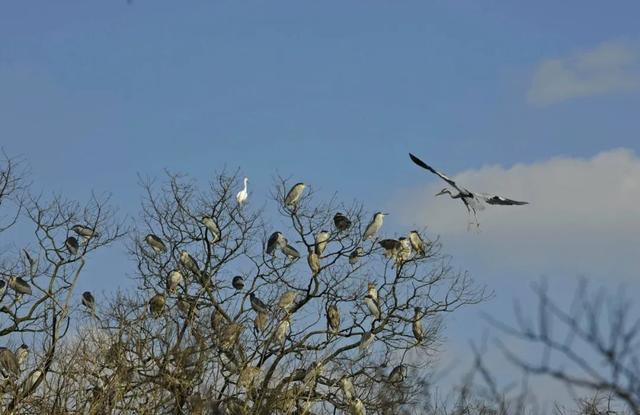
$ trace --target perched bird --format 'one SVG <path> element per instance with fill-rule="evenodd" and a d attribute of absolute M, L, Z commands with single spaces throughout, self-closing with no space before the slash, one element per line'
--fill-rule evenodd
<path fill-rule="evenodd" d="M 371 282 L 369 282 L 368 285 L 368 290 L 367 294 L 377 303 L 379 302 L 379 298 L 377 289 L 375 283 Z"/>
<path fill-rule="evenodd" d="M 380 212 L 376 212 L 373 217 L 369 224 L 367 226 L 363 235 L 363 240 L 368 240 L 366 239 L 374 238 L 383 224 L 384 218 L 387 214 Z"/>
<path fill-rule="evenodd" d="M 256 313 L 268 313 L 269 309 L 269 307 L 262 301 L 252 292 L 251 294 L 250 292 L 250 302 L 253 309 Z"/>
<path fill-rule="evenodd" d="M 238 275 L 239 276 L 235 276 L 232 281 L 232 287 L 237 290 L 241 290 L 243 289 L 245 285 L 244 280 L 242 276 Z"/>
<path fill-rule="evenodd" d="M 266 248 L 266 253 L 270 255 L 274 256 L 276 249 L 282 249 L 287 246 L 288 242 L 287 240 L 281 232 L 275 231 L 277 232 L 272 233 L 268 240 Z"/>
<path fill-rule="evenodd" d="M 245 176 L 243 183 L 244 181 L 244 187 L 241 191 L 237 193 L 236 198 L 238 205 L 242 206 L 247 200 L 248 196 L 248 190 L 247 186 L 248 182 L 248 178 L 246 177 Z"/>
<path fill-rule="evenodd" d="M 175 293 L 179 285 L 183 283 L 184 279 L 182 274 L 180 271 L 173 269 L 175 270 L 170 271 L 168 275 L 166 280 L 166 284 L 167 290 L 169 294 Z"/>
<path fill-rule="evenodd" d="M 343 393 L 346 400 L 352 400 L 355 395 L 355 390 L 352 382 L 349 376 L 344 376 L 346 377 L 341 378 L 339 382 L 340 387 Z"/>
<path fill-rule="evenodd" d="M 327 244 L 330 237 L 330 233 L 325 230 L 321 230 L 315 237 L 315 251 L 318 256 L 322 256 Z"/>
<path fill-rule="evenodd" d="M 210 238 L 211 243 L 217 242 L 221 237 L 221 232 L 217 224 L 212 217 L 208 216 L 203 216 L 201 221 L 203 225 L 204 225 L 211 235 L 211 240 Z"/>
<path fill-rule="evenodd" d="M 275 335 L 274 336 L 274 340 L 282 346 L 280 347 L 284 347 L 285 342 L 288 335 L 290 331 L 290 322 L 288 316 L 279 323 L 276 329 Z"/>
<path fill-rule="evenodd" d="M 157 317 L 161 315 L 164 309 L 165 303 L 166 301 L 164 295 L 160 294 L 156 294 L 150 299 L 149 304 L 149 309 L 151 314 L 155 317 Z"/>
<path fill-rule="evenodd" d="M 369 293 L 367 293 L 365 297 L 364 301 L 372 317 L 374 317 L 374 321 L 379 320 L 380 316 L 380 311 L 377 299 L 373 299 L 375 298 Z"/>
<path fill-rule="evenodd" d="M 29 253 L 26 249 L 23 249 L 23 252 L 29 264 L 29 268 L 30 276 L 34 277 L 37 271 L 37 266 L 38 266 L 37 262 Z"/>
<path fill-rule="evenodd" d="M 335 226 L 338 231 L 345 231 L 350 228 L 351 224 L 352 224 L 350 220 L 343 214 L 341 212 L 337 212 L 334 216 L 333 220 Z"/>
<path fill-rule="evenodd" d="M 407 261 L 410 257 L 412 252 L 412 247 L 411 243 L 409 239 L 405 237 L 401 237 L 397 240 L 400 242 L 401 247 L 396 257 L 397 261 L 397 263 L 403 263 Z"/>
<path fill-rule="evenodd" d="M 18 365 L 21 366 L 27 359 L 30 351 L 29 346 L 23 343 L 16 351 L 15 354 Z"/>
<path fill-rule="evenodd" d="M 393 384 L 397 384 L 402 382 L 406 377 L 407 368 L 403 365 L 399 365 L 395 367 L 394 367 L 390 373 L 388 377 L 388 381 Z"/>
<path fill-rule="evenodd" d="M 330 335 L 336 335 L 340 328 L 340 323 L 341 319 L 339 309 L 335 304 L 332 304 L 327 307 L 326 314 L 327 323 L 328 331 Z"/>
<path fill-rule="evenodd" d="M 196 260 L 186 251 L 182 251 L 180 254 L 179 260 L 182 266 L 183 266 L 189 271 L 198 276 L 200 276 L 201 272 Z"/>
<path fill-rule="evenodd" d="M 366 410 L 362 401 L 358 398 L 355 399 L 351 401 L 350 402 L 349 406 L 351 414 L 352 415 L 366 415 Z"/>
<path fill-rule="evenodd" d="M 250 387 L 254 382 L 256 378 L 260 375 L 261 369 L 258 367 L 249 365 L 240 370 L 238 378 L 238 385 L 246 389 Z"/>
<path fill-rule="evenodd" d="M 284 201 L 284 205 L 287 207 L 296 207 L 297 204 L 306 186 L 305 183 L 300 182 L 294 185 L 287 194 Z"/>
<path fill-rule="evenodd" d="M 426 252 L 426 247 L 424 242 L 417 230 L 412 230 L 409 234 L 409 238 L 411 245 L 413 249 L 416 253 L 416 255 L 424 256 Z"/>
<path fill-rule="evenodd" d="M 65 241 L 65 246 L 70 254 L 75 256 L 78 252 L 79 248 L 79 243 L 76 237 L 70 236 L 72 237 L 68 237 Z"/>
<path fill-rule="evenodd" d="M 220 347 L 224 350 L 230 350 L 235 346 L 239 339 L 244 329 L 243 324 L 235 323 L 230 323 L 224 327 L 220 335 Z"/>
<path fill-rule="evenodd" d="M 296 297 L 297 297 L 297 292 L 295 291 L 285 291 L 280 297 L 278 303 L 278 307 L 282 309 L 287 312 L 288 312 L 293 305 L 294 305 Z"/>
<path fill-rule="evenodd" d="M 371 332 L 367 332 L 362 334 L 361 339 L 359 345 L 359 349 L 362 350 L 366 350 L 373 342 L 375 338 L 374 334 Z"/>
<path fill-rule="evenodd" d="M 254 321 L 254 328 L 257 334 L 258 333 L 262 333 L 265 329 L 268 323 L 268 313 L 261 312 L 257 312 Z"/>
<path fill-rule="evenodd" d="M 385 251 L 384 255 L 388 258 L 396 258 L 402 247 L 400 241 L 393 239 L 384 239 L 378 242 L 379 244 Z"/>
<path fill-rule="evenodd" d="M 355 265 L 359 260 L 359 258 L 364 255 L 364 250 L 362 247 L 358 247 L 352 251 L 349 256 L 349 262 L 351 265 Z"/>
<path fill-rule="evenodd" d="M 308 255 L 308 265 L 312 272 L 312 276 L 316 276 L 319 272 L 321 268 L 319 256 L 318 256 L 313 248 L 309 248 Z"/>
<path fill-rule="evenodd" d="M 417 343 L 421 343 L 424 337 L 424 333 L 421 318 L 422 309 L 419 307 L 414 307 L 414 316 L 412 324 L 412 329 L 415 340 L 416 339 Z"/>
<path fill-rule="evenodd" d="M 292 246 L 288 244 L 286 246 L 282 248 L 282 251 L 288 259 L 294 261 L 300 258 L 300 253 Z"/>
<path fill-rule="evenodd" d="M 83 305 L 89 309 L 92 313 L 95 313 L 95 309 L 96 305 L 94 297 L 90 291 L 86 291 L 82 293 L 82 305 Z"/>
<path fill-rule="evenodd" d="M 93 237 L 98 235 L 94 230 L 84 225 L 78 224 L 76 224 L 70 229 L 78 235 L 85 239 L 89 239 Z"/>
<path fill-rule="evenodd" d="M 43 374 L 42 371 L 37 369 L 31 374 L 27 380 L 24 385 L 24 393 L 25 393 L 31 390 L 37 383 Z"/>
<path fill-rule="evenodd" d="M 166 246 L 162 240 L 161 239 L 161 238 L 153 234 L 148 234 L 145 238 L 145 242 L 152 248 L 154 252 L 159 253 L 165 252 L 167 250 Z"/>
<path fill-rule="evenodd" d="M 463 203 L 469 214 L 473 214 L 475 220 L 475 224 L 479 226 L 477 216 L 477 212 L 484 209 L 486 204 L 493 205 L 525 205 L 529 202 L 518 201 L 506 198 L 501 196 L 484 193 L 475 193 L 455 184 L 457 183 L 445 175 L 437 171 L 426 163 L 410 153 L 411 160 L 417 165 L 438 176 L 454 189 L 455 193 L 448 188 L 442 189 L 436 196 L 447 194 L 453 199 L 460 199 Z"/>
<path fill-rule="evenodd" d="M 29 283 L 20 277 L 12 276 L 9 280 L 8 286 L 18 294 L 23 295 L 32 295 L 32 289 Z"/>
<path fill-rule="evenodd" d="M 20 374 L 20 370 L 18 361 L 14 353 L 9 349 L 5 347 L 0 347 L 0 370 L 5 378 L 6 377 L 13 376 L 18 377 Z"/>

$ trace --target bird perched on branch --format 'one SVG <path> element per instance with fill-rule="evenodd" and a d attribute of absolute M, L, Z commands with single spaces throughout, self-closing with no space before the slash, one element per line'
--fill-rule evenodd
<path fill-rule="evenodd" d="M 183 275 L 177 270 L 173 270 L 168 273 L 166 284 L 167 288 L 167 292 L 171 294 L 175 293 L 178 287 L 184 280 Z"/>
<path fill-rule="evenodd" d="M 327 307 L 326 316 L 328 331 L 329 336 L 333 336 L 337 334 L 340 328 L 340 323 L 341 319 L 339 309 L 335 304 L 332 304 Z"/>
<path fill-rule="evenodd" d="M 352 224 L 350 219 L 340 212 L 337 212 L 334 216 L 333 220 L 335 226 L 338 231 L 342 232 L 348 230 Z"/>
<path fill-rule="evenodd" d="M 412 230 L 409 234 L 409 238 L 412 248 L 416 253 L 416 255 L 423 256 L 426 254 L 426 246 L 421 236 L 416 230 Z"/>
<path fill-rule="evenodd" d="M 237 193 L 236 198 L 238 205 L 241 206 L 247 201 L 248 197 L 248 187 L 247 185 L 249 180 L 246 176 L 243 181 L 244 185 L 243 189 L 239 192 Z"/>
<path fill-rule="evenodd" d="M 281 232 L 277 231 L 272 233 L 269 238 L 267 242 L 266 249 L 266 253 L 270 255 L 275 256 L 276 248 L 281 250 L 285 248 L 288 244 L 287 240 Z"/>
<path fill-rule="evenodd" d="M 29 283 L 20 277 L 12 276 L 9 280 L 8 286 L 18 294 L 21 295 L 32 295 L 32 289 Z"/>
<path fill-rule="evenodd" d="M 165 244 L 164 243 L 161 238 L 154 234 L 148 234 L 145 238 L 145 242 L 152 248 L 155 253 L 161 253 L 166 252 L 167 249 Z"/>
<path fill-rule="evenodd" d="M 65 241 L 65 246 L 70 254 L 75 256 L 78 252 L 79 248 L 79 243 L 76 237 L 70 236 L 72 237 L 68 237 Z"/>
<path fill-rule="evenodd" d="M 212 243 L 219 241 L 221 237 L 221 232 L 217 224 L 212 217 L 208 216 L 203 216 L 201 220 L 202 223 L 209 232 L 211 236 L 210 241 Z"/>
<path fill-rule="evenodd" d="M 93 237 L 98 235 L 94 230 L 89 227 L 80 224 L 76 224 L 70 229 L 78 235 L 85 239 L 89 239 Z"/>
<path fill-rule="evenodd" d="M 302 194 L 306 187 L 305 183 L 300 182 L 296 184 L 290 189 L 285 198 L 284 203 L 286 207 L 293 208 L 297 207 L 297 205 L 302 195 Z"/>
<path fill-rule="evenodd" d="M 363 235 L 363 240 L 368 240 L 366 239 L 374 238 L 383 224 L 384 216 L 389 215 L 386 213 L 379 212 L 375 213 L 370 222 L 367 226 Z"/>
<path fill-rule="evenodd" d="M 474 223 L 479 226 L 477 215 L 478 211 L 483 210 L 487 205 L 503 205 L 507 206 L 520 205 L 525 205 L 529 202 L 519 201 L 492 194 L 484 193 L 478 193 L 472 192 L 458 185 L 450 178 L 436 170 L 409 152 L 411 160 L 420 167 L 436 175 L 446 182 L 453 190 L 446 188 L 442 189 L 436 196 L 447 194 L 453 199 L 460 199 L 463 203 L 469 214 L 473 214 L 474 218 Z"/>

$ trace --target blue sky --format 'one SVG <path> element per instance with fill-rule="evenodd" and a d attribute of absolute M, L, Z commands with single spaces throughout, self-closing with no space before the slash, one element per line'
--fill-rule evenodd
<path fill-rule="evenodd" d="M 140 199 L 136 174 L 159 176 L 165 168 L 190 174 L 203 182 L 220 168 L 239 169 L 250 178 L 256 198 L 266 194 L 276 173 L 301 179 L 326 192 L 338 191 L 346 200 L 361 199 L 372 211 L 382 207 L 395 213 L 387 222 L 392 226 L 428 225 L 441 235 L 456 264 L 496 290 L 496 298 L 482 310 L 503 313 L 510 309 L 513 296 L 527 296 L 528 283 L 546 275 L 561 290 L 570 290 L 575 276 L 631 283 L 637 250 L 627 244 L 631 237 L 612 230 L 601 240 L 620 216 L 625 229 L 637 232 L 639 224 L 629 212 L 635 201 L 626 197 L 640 186 L 637 176 L 618 190 L 621 176 L 638 172 L 640 145 L 640 30 L 637 23 L 640 7 L 636 1 L 510 2 L 478 1 L 335 2 L 135 1 L 130 5 L 123 1 L 6 2 L 0 6 L 0 144 L 9 154 L 22 155 L 30 163 L 36 187 L 86 201 L 91 191 L 110 192 L 123 213 L 135 214 Z M 431 195 L 442 185 L 410 164 L 406 152 L 414 152 L 453 176 L 458 174 L 488 191 L 508 190 L 510 196 L 534 201 L 529 210 L 509 214 L 509 228 L 500 227 L 500 214 L 489 214 L 481 234 L 465 234 L 464 210 L 449 200 L 434 201 Z M 607 178 L 595 192 L 612 192 L 598 210 L 574 209 L 571 196 L 590 192 L 582 177 Z M 98 265 L 82 284 L 97 291 L 108 288 L 113 280 L 125 285 L 126 261 L 119 272 L 106 272 Z M 478 331 L 474 312 L 450 322 L 450 338 L 463 345 Z M 563 184 L 543 175 L 550 164 L 576 178 Z M 599 240 L 564 259 L 554 254 L 585 240 Z M 556 239 L 555 231 L 563 236 L 550 250 L 535 251 L 546 239 Z M 565 203 L 551 206 L 536 210 L 536 202 L 548 197 Z M 123 254 L 117 247 L 98 261 L 106 265 Z M 599 229 L 600 213 L 617 206 Z M 629 167 L 608 178 L 612 168 L 621 164 Z M 593 263 L 582 259 L 596 252 Z M 561 223 L 548 229 L 538 224 Z"/>

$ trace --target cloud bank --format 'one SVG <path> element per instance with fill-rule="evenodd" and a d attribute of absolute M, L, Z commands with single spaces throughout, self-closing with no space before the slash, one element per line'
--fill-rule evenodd
<path fill-rule="evenodd" d="M 635 91 L 640 89 L 640 49 L 634 45 L 622 42 L 611 42 L 601 44 L 593 49 L 562 58 L 551 59 L 541 62 L 535 72 L 527 97 L 528 102 L 533 105 L 542 106 L 582 97 L 612 93 Z"/>
<path fill-rule="evenodd" d="M 588 275 L 614 274 L 635 275 L 640 264 L 640 158 L 628 149 L 613 149 L 596 155 L 589 159 L 558 157 L 531 164 L 517 164 L 512 167 L 490 166 L 462 172 L 454 176 L 454 180 L 473 191 L 492 192 L 519 200 L 530 201 L 528 206 L 490 206 L 479 214 L 481 226 L 479 233 L 467 231 L 467 213 L 461 202 L 444 196 L 433 197 L 445 185 L 439 178 L 429 175 L 423 176 L 427 185 L 403 190 L 393 206 L 400 206 L 400 222 L 407 226 L 427 226 L 431 234 L 438 234 L 462 251 L 480 259 L 495 270 L 534 270 L 540 273 L 567 272 Z M 446 166 L 436 166 L 442 169 L 446 170 Z"/>

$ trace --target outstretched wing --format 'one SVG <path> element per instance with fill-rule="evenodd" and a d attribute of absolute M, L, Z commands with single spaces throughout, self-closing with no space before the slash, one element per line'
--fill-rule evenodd
<path fill-rule="evenodd" d="M 493 205 L 525 205 L 529 202 L 522 201 L 518 201 L 506 198 L 501 196 L 495 195 L 491 195 L 483 194 L 482 197 L 486 203 Z"/>
<path fill-rule="evenodd" d="M 437 171 L 415 156 L 413 154 L 409 153 L 411 159 L 414 163 L 423 168 L 435 174 L 441 178 L 445 181 L 450 185 L 455 188 L 459 191 L 461 191 L 461 190 L 453 180 L 445 175 Z"/>

